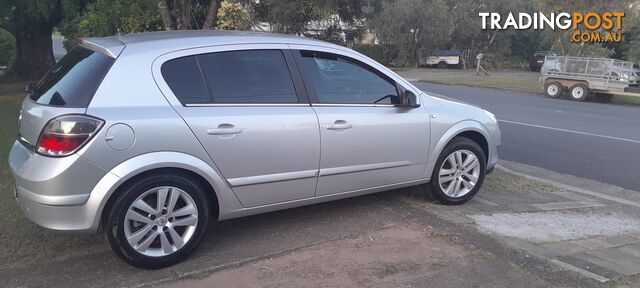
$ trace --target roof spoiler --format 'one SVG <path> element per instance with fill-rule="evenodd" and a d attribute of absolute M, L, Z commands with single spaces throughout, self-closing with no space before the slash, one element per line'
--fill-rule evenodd
<path fill-rule="evenodd" d="M 101 37 L 99 38 L 95 37 L 90 38 L 77 38 L 77 42 L 79 46 L 92 50 L 113 58 L 117 58 L 122 51 L 126 45 L 122 42 L 114 37 Z"/>

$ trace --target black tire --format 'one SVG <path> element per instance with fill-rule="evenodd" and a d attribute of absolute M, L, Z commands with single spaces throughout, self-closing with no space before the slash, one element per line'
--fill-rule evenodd
<path fill-rule="evenodd" d="M 428 184 L 434 198 L 438 200 L 441 203 L 447 205 L 457 205 L 462 204 L 472 199 L 482 186 L 486 173 L 486 156 L 481 147 L 476 142 L 464 137 L 456 137 L 443 149 L 434 167 L 430 183 Z M 459 197 L 452 197 L 446 194 L 440 184 L 440 179 L 439 174 L 445 160 L 453 153 L 462 150 L 471 151 L 478 158 L 480 169 L 479 175 L 474 187 L 467 193 Z"/>
<path fill-rule="evenodd" d="M 444 69 L 448 67 L 448 64 L 446 62 L 442 61 L 440 61 L 437 65 L 438 68 L 440 69 Z"/>
<path fill-rule="evenodd" d="M 550 98 L 557 98 L 561 96 L 563 91 L 563 87 L 559 82 L 553 81 L 549 82 L 547 82 L 544 86 L 544 91 L 546 96 Z"/>
<path fill-rule="evenodd" d="M 110 208 L 104 222 L 104 233 L 112 249 L 116 255 L 129 264 L 136 267 L 146 269 L 156 269 L 166 267 L 179 262 L 187 257 L 195 250 L 202 240 L 209 224 L 210 212 L 206 194 L 207 192 L 196 179 L 186 174 L 178 173 L 161 173 L 144 176 L 127 185 Z M 188 194 L 193 200 L 197 209 L 197 222 L 195 230 L 190 238 L 181 248 L 169 255 L 153 257 L 137 252 L 127 241 L 124 230 L 125 216 L 131 204 L 141 195 L 147 191 L 162 186 L 170 186 L 179 188 Z"/>
<path fill-rule="evenodd" d="M 602 93 L 595 93 L 595 100 L 600 103 L 609 103 L 612 101 L 613 97 L 613 95 L 612 94 Z"/>
<path fill-rule="evenodd" d="M 584 84 L 579 83 L 572 86 L 569 91 L 569 97 L 571 100 L 578 101 L 585 101 L 587 98 L 590 92 L 588 87 Z"/>

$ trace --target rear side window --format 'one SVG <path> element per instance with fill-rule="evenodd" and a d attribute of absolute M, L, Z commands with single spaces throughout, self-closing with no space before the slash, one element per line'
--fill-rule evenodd
<path fill-rule="evenodd" d="M 182 104 L 208 103 L 212 102 L 205 85 L 195 56 L 189 56 L 171 60 L 164 63 L 161 68 L 162 75 L 172 91 Z"/>
<path fill-rule="evenodd" d="M 30 95 L 30 98 L 37 103 L 47 105 L 70 107 L 87 107 L 92 98 L 115 59 L 94 51 L 81 47 L 75 47 L 70 51 L 58 62 L 54 66 L 40 81 Z"/>
<path fill-rule="evenodd" d="M 203 73 L 204 78 L 214 103 L 297 103 L 298 101 L 292 78 L 283 54 L 280 50 L 247 50 L 245 51 L 237 51 L 221 52 L 198 55 L 198 62 Z"/>
<path fill-rule="evenodd" d="M 394 82 L 384 76 L 377 73 L 375 69 L 364 64 L 339 55 L 313 51 L 300 51 L 302 58 L 302 66 L 305 76 L 311 83 L 316 95 L 318 103 L 331 104 L 396 104 L 399 102 L 397 90 Z"/>

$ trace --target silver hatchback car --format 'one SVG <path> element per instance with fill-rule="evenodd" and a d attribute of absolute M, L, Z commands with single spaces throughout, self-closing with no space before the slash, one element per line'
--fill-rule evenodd
<path fill-rule="evenodd" d="M 134 34 L 117 37 L 83 39 L 36 84 L 28 86 L 20 117 L 19 135 L 11 150 L 9 162 L 16 184 L 16 198 L 25 216 L 42 227 L 63 232 L 104 232 L 114 252 L 131 265 L 146 268 L 166 267 L 183 259 L 202 241 L 207 226 L 212 222 L 426 183 L 436 198 L 444 204 L 461 204 L 472 198 L 496 163 L 500 134 L 497 121 L 491 113 L 475 107 L 430 96 L 375 61 L 347 48 L 311 39 L 268 34 L 213 31 L 182 31 Z"/>

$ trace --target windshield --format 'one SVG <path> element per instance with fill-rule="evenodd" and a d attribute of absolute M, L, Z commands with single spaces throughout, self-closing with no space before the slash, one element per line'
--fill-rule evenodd
<path fill-rule="evenodd" d="M 71 107 L 87 107 L 103 78 L 115 60 L 103 54 L 80 47 L 75 47 L 70 51 L 58 62 L 54 66 L 40 81 L 29 95 L 31 99 L 37 103 L 47 105 Z"/>

